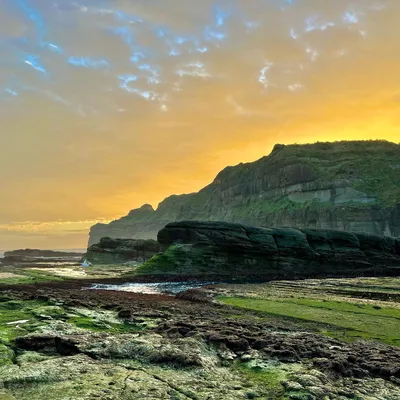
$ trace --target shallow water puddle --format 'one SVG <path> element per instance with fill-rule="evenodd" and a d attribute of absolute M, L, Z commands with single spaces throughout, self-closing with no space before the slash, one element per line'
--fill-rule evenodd
<path fill-rule="evenodd" d="M 94 284 L 88 289 L 93 290 L 102 290 L 121 291 L 138 293 L 145 294 L 169 294 L 174 295 L 181 292 L 191 289 L 198 288 L 204 286 L 213 284 L 215 282 L 163 282 L 161 283 L 126 283 L 118 285 L 98 284 Z"/>

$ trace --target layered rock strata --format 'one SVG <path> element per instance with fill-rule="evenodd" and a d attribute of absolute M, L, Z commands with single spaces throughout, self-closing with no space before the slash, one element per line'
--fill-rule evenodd
<path fill-rule="evenodd" d="M 158 241 L 166 250 L 163 254 L 157 255 L 150 260 L 139 271 L 145 273 L 179 274 L 187 276 L 225 276 L 229 278 L 293 279 L 316 277 L 336 277 L 395 275 L 400 274 L 400 239 L 387 236 L 381 236 L 370 234 L 328 230 L 281 228 L 263 228 L 223 222 L 208 222 L 185 221 L 169 224 L 158 233 Z"/>

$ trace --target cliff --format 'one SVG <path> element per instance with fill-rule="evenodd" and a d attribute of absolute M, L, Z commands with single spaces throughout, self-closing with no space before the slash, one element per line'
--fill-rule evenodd
<path fill-rule="evenodd" d="M 126 216 L 107 225 L 98 223 L 90 231 L 89 245 L 96 243 L 104 236 L 126 238 L 156 238 L 157 232 L 169 222 L 184 220 L 216 220 L 271 227 L 284 226 L 307 228 L 334 229 L 396 236 L 400 235 L 400 145 L 383 141 L 348 141 L 350 142 L 319 143 L 304 145 L 276 145 L 271 154 L 253 162 L 226 168 L 219 173 L 212 183 L 196 193 L 170 197 L 161 202 L 155 211 L 149 204 L 132 211 Z"/>
<path fill-rule="evenodd" d="M 136 273 L 148 275 L 153 274 L 189 276 L 193 278 L 208 279 L 224 278 L 229 279 L 287 279 L 368 276 L 397 276 L 400 272 L 400 239 L 370 234 L 327 230 L 282 228 L 269 229 L 224 222 L 196 221 L 183 221 L 169 224 L 158 233 L 158 242 L 167 250 L 163 253 L 156 255 L 137 269 Z"/>

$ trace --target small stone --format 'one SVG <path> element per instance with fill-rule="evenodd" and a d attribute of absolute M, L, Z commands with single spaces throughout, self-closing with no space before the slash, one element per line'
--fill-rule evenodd
<path fill-rule="evenodd" d="M 252 347 L 255 349 L 260 350 L 266 347 L 267 347 L 268 343 L 266 340 L 262 339 L 258 339 L 253 343 Z"/>
<path fill-rule="evenodd" d="M 171 328 L 166 332 L 169 338 L 177 338 L 181 337 L 181 333 L 180 335 L 179 331 L 177 327 L 173 327 Z"/>
<path fill-rule="evenodd" d="M 226 346 L 234 351 L 244 351 L 248 349 L 249 348 L 249 344 L 247 340 L 243 338 L 232 338 L 230 337 L 226 339 Z"/>
<path fill-rule="evenodd" d="M 318 378 L 321 382 L 325 384 L 329 383 L 329 379 L 326 374 L 318 370 L 317 370 L 314 369 L 309 371 L 309 374 L 314 376 Z"/>
<path fill-rule="evenodd" d="M 191 333 L 191 329 L 188 327 L 179 327 L 178 330 L 180 335 L 184 336 L 188 334 L 190 331 Z"/>
<path fill-rule="evenodd" d="M 300 383 L 293 381 L 283 381 L 282 384 L 285 388 L 286 390 L 291 391 L 296 391 L 303 390 L 304 388 Z"/>
<path fill-rule="evenodd" d="M 300 375 L 294 377 L 294 378 L 297 382 L 301 384 L 305 387 L 314 386 L 314 387 L 317 386 L 318 387 L 322 385 L 322 383 L 320 379 L 315 376 L 307 374 L 302 374 Z"/>
<path fill-rule="evenodd" d="M 326 393 L 326 392 L 323 387 L 315 386 L 310 386 L 306 388 L 310 393 L 318 397 L 319 398 L 323 397 Z"/>
<path fill-rule="evenodd" d="M 132 315 L 131 310 L 122 310 L 118 312 L 118 317 L 123 319 L 127 319 L 131 318 Z"/>
<path fill-rule="evenodd" d="M 246 362 L 250 361 L 254 358 L 249 354 L 243 354 L 240 358 L 241 361 Z"/>
<path fill-rule="evenodd" d="M 342 388 L 337 390 L 337 394 L 343 396 L 348 397 L 352 397 L 354 394 L 351 390 Z M 365 393 L 363 394 L 368 394 L 366 393 Z"/>

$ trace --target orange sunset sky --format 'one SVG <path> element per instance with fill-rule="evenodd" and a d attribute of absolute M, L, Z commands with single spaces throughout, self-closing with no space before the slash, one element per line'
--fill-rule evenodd
<path fill-rule="evenodd" d="M 145 203 L 155 206 L 168 195 L 196 191 L 210 182 L 224 166 L 255 160 L 269 153 L 276 142 L 285 144 L 358 139 L 384 139 L 400 143 L 400 0 L 215 0 L 191 1 L 173 0 L 137 2 L 121 1 L 64 1 L 63 6 L 42 0 L 18 1 L 0 1 L 0 182 L 0 249 L 27 247 L 52 248 L 82 248 L 86 246 L 89 227 L 97 222 L 112 220 Z"/>

